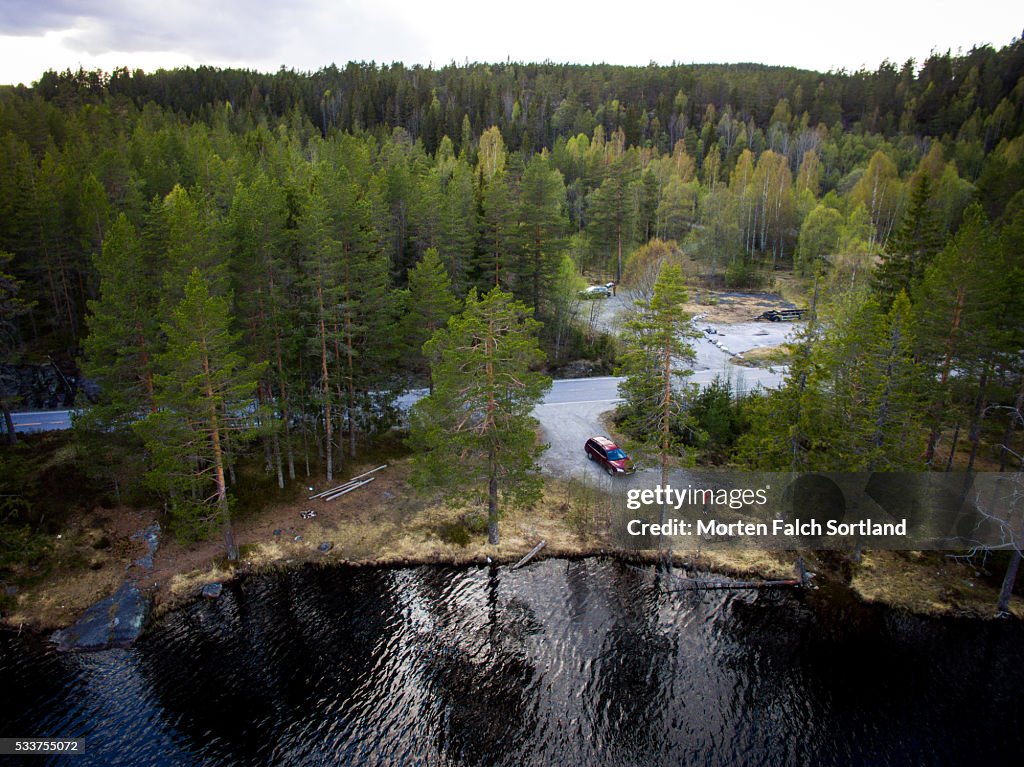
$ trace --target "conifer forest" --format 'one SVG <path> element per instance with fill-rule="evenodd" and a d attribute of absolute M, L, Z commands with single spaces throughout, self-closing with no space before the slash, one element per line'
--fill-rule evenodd
<path fill-rule="evenodd" d="M 554 375 L 573 360 L 593 360 L 599 371 L 632 374 L 634 353 L 583 320 L 577 296 L 588 284 L 614 282 L 642 293 L 667 263 L 692 296 L 708 290 L 772 290 L 783 275 L 799 285 L 808 320 L 792 348 L 783 386 L 739 395 L 727 383 L 682 393 L 681 411 L 646 439 L 719 465 L 762 470 L 1022 470 L 1024 462 L 1024 42 L 998 49 L 985 47 L 862 71 L 825 73 L 755 65 L 592 66 L 518 63 L 450 65 L 439 69 L 359 63 L 312 72 L 181 69 L 172 71 L 46 72 L 35 85 L 0 88 L 0 355 L 12 365 L 53 358 L 93 385 L 92 403 L 79 396 L 74 442 L 91 456 L 89 473 L 111 491 L 161 500 L 181 534 L 231 513 L 236 472 L 244 460 L 260 462 L 280 487 L 313 474 L 331 479 L 401 420 L 395 400 L 403 390 L 432 387 L 448 398 L 461 366 L 440 356 L 499 314 L 519 339 L 523 369 Z M 622 428 L 645 423 L 626 401 Z M 532 456 L 520 430 L 505 443 Z M 0 392 L 5 413 L 20 406 L 9 392 Z"/>

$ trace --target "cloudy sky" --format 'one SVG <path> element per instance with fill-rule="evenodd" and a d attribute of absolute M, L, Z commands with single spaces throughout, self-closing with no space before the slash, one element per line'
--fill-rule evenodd
<path fill-rule="evenodd" d="M 963 0 L 855 0 L 851 2 L 812 0 L 583 0 L 513 0 L 506 2 L 471 0 L 217 0 L 202 2 L 191 0 L 0 0 L 0 84 L 33 82 L 47 69 L 128 67 L 146 69 L 204 64 L 274 71 L 283 66 L 305 71 L 352 60 L 442 65 L 454 61 L 561 61 L 589 63 L 753 62 L 788 65 L 820 70 L 876 68 L 884 58 L 900 63 L 912 57 L 919 61 L 933 50 L 957 52 L 985 42 L 1000 48 L 1022 33 L 1024 18 L 1018 2 L 975 0 L 966 14 Z"/>

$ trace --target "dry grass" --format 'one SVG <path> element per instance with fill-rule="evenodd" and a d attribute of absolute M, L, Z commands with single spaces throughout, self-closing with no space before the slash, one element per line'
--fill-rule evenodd
<path fill-rule="evenodd" d="M 48 629 L 66 626 L 78 618 L 83 611 L 100 599 L 114 592 L 124 580 L 124 571 L 115 567 L 106 567 L 98 571 L 84 570 L 64 570 L 53 574 L 37 586 L 27 588 L 18 595 L 17 604 L 10 614 L 4 616 L 4 622 L 11 626 L 19 627 L 23 624 L 28 624 L 38 629 Z"/>
<path fill-rule="evenodd" d="M 975 568 L 945 556 L 940 552 L 914 552 L 870 551 L 863 554 L 861 563 L 854 569 L 851 587 L 861 600 L 895 606 L 911 612 L 935 615 L 965 615 L 988 617 L 993 615 L 998 596 L 998 590 L 982 580 Z M 1019 618 L 1024 618 L 1024 601 L 1015 597 L 1011 602 L 1011 612 Z"/>
<path fill-rule="evenodd" d="M 462 564 L 492 560 L 515 562 L 541 540 L 548 541 L 541 557 L 613 554 L 635 561 L 656 561 L 657 551 L 627 552 L 612 550 L 610 528 L 613 512 L 610 499 L 580 481 L 547 480 L 543 498 L 534 508 L 509 510 L 501 520 L 501 545 L 489 547 L 484 531 L 470 523 L 466 509 L 449 507 L 437 496 L 418 495 L 409 484 L 409 461 L 402 461 L 379 474 L 376 481 L 331 503 L 304 500 L 282 503 L 238 524 L 235 533 L 243 555 L 238 566 L 227 566 L 219 540 L 184 547 L 163 536 L 154 571 L 131 570 L 142 586 L 152 591 L 158 613 L 194 598 L 205 583 L 228 580 L 237 573 L 261 571 L 308 562 L 383 565 L 434 563 Z M 861 599 L 921 613 L 991 615 L 997 598 L 994 589 L 977 578 L 972 570 L 938 554 L 916 555 L 871 551 L 852 570 L 852 588 Z M 122 531 L 109 549 L 97 554 L 107 558 L 100 569 L 81 568 L 58 572 L 18 596 L 17 608 L 3 620 L 14 626 L 25 623 L 40 629 L 68 625 L 90 604 L 114 591 L 125 576 L 124 566 L 142 553 L 141 546 L 127 537 L 152 517 L 125 510 L 108 517 L 107 528 Z M 675 551 L 676 563 L 744 579 L 791 578 L 797 553 L 746 549 Z M 445 529 L 466 527 L 465 546 L 451 541 Z M 826 570 L 812 552 L 804 552 L 810 569 Z M 1013 612 L 1024 618 L 1024 603 L 1015 598 Z M 299 514 L 310 507 L 318 512 L 315 519 L 303 519 Z M 328 553 L 317 550 L 322 541 L 333 544 Z M 371 467 L 351 467 L 352 475 Z M 836 577 L 836 573 L 823 572 L 823 577 Z"/>
<path fill-rule="evenodd" d="M 190 597 L 200 591 L 202 587 L 210 583 L 221 582 L 229 579 L 234 571 L 230 568 L 221 567 L 218 563 L 206 568 L 173 575 L 167 587 L 169 595 L 174 598 Z"/>
<path fill-rule="evenodd" d="M 692 290 L 691 301 L 683 306 L 690 315 L 701 315 L 704 321 L 717 324 L 731 324 L 750 321 L 769 309 L 777 309 L 787 306 L 787 300 L 777 293 L 741 292 L 706 290 Z M 803 305 L 801 299 L 795 302 L 798 306 Z"/>
<path fill-rule="evenodd" d="M 32 579 L 29 571 L 29 584 L 23 587 L 15 597 L 13 608 L 2 618 L 5 624 L 18 627 L 25 623 L 41 630 L 67 626 L 92 604 L 114 592 L 125 579 L 126 570 L 131 563 L 145 553 L 144 543 L 129 539 L 132 533 L 145 527 L 147 517 L 129 509 L 103 511 L 102 516 L 90 518 L 90 525 L 80 516 L 72 517 L 61 535 L 53 540 L 53 549 L 47 558 L 47 565 L 51 570 Z"/>
<path fill-rule="evenodd" d="M 681 552 L 682 556 L 690 560 L 700 569 L 723 573 L 738 578 L 761 579 L 782 579 L 795 577 L 795 562 L 798 556 L 794 552 L 776 551 L 748 548 L 718 549 L 693 552 Z"/>
<path fill-rule="evenodd" d="M 789 344 L 781 344 L 773 346 L 757 347 L 743 352 L 742 358 L 734 358 L 734 364 L 750 367 L 769 367 L 789 364 L 792 355 L 793 347 Z"/>

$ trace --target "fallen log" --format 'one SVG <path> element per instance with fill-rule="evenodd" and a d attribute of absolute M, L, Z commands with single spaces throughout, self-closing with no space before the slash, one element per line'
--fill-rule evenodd
<path fill-rule="evenodd" d="M 510 568 L 510 570 L 515 570 L 524 565 L 538 553 L 542 549 L 546 546 L 546 540 L 541 540 L 535 547 Z"/>
<path fill-rule="evenodd" d="M 698 590 L 753 590 L 775 588 L 792 588 L 801 587 L 813 589 L 812 580 L 816 574 L 807 571 L 802 557 L 798 557 L 795 566 L 797 577 L 786 579 L 742 581 L 678 579 L 679 588 L 666 590 L 671 593 Z"/>

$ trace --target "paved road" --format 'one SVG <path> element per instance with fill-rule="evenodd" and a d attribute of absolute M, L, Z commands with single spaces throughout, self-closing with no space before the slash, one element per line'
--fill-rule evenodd
<path fill-rule="evenodd" d="M 547 473 L 568 478 L 584 475 L 599 485 L 612 481 L 595 465 L 585 460 L 582 447 L 588 437 L 608 431 L 602 426 L 601 415 L 613 409 L 619 400 L 618 385 L 624 379 L 616 377 L 556 380 L 541 405 L 534 412 L 541 424 L 542 438 L 551 445 L 541 458 L 541 465 Z M 690 380 L 699 384 L 708 384 L 720 371 L 732 376 L 734 388 L 747 391 L 756 386 L 777 387 L 782 379 L 782 373 L 758 369 L 748 369 L 730 365 L 717 369 L 697 370 Z M 26 433 L 70 428 L 70 410 L 13 413 L 17 432 Z M 404 394 L 399 402 L 406 408 L 426 393 L 425 389 Z M 620 484 L 630 479 L 616 478 Z"/>
<path fill-rule="evenodd" d="M 46 431 L 71 429 L 71 410 L 49 410 L 47 411 L 25 411 L 12 413 L 12 419 L 17 433 L 32 433 Z"/>
<path fill-rule="evenodd" d="M 620 400 L 617 387 L 623 378 L 605 377 L 555 381 L 545 401 L 533 411 L 541 425 L 542 439 L 551 446 L 542 456 L 540 463 L 546 473 L 567 478 L 585 476 L 594 483 L 600 485 L 611 481 L 597 465 L 585 460 L 583 446 L 588 437 L 607 432 L 601 421 L 602 414 L 613 409 Z M 727 369 L 708 369 L 696 371 L 690 381 L 705 386 L 720 372 L 732 377 L 734 390 L 748 391 L 758 386 L 769 388 L 779 386 L 784 373 L 760 369 L 749 369 L 729 365 Z M 620 477 L 615 480 L 621 483 L 631 481 Z"/>

